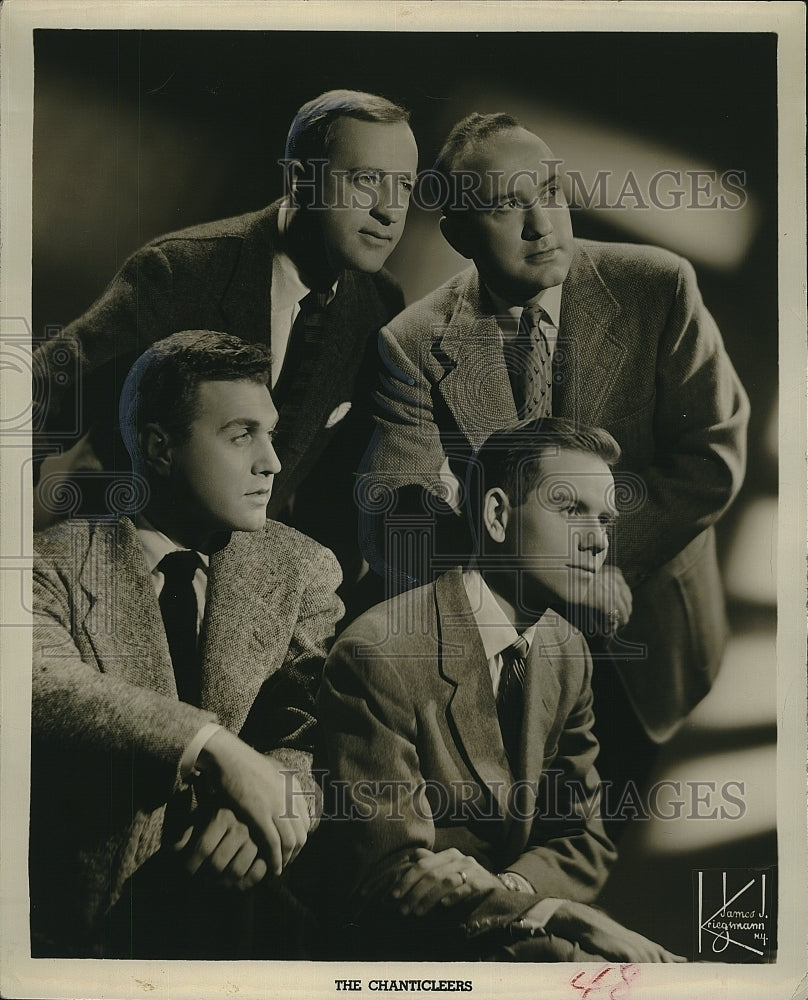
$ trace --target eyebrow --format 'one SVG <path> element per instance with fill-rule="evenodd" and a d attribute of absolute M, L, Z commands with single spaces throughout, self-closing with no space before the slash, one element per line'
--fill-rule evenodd
<path fill-rule="evenodd" d="M 415 174 L 411 171 L 399 169 L 388 169 L 380 166 L 364 165 L 359 165 L 347 168 L 349 173 L 352 174 L 365 171 L 366 172 L 405 177 L 412 179 Z"/>
<path fill-rule="evenodd" d="M 224 432 L 234 427 L 241 426 L 251 430 L 260 429 L 262 425 L 260 421 L 250 417 L 235 417 L 228 421 L 219 428 L 219 432 Z M 277 416 L 269 429 L 274 429 L 278 421 Z"/>
<path fill-rule="evenodd" d="M 618 510 L 604 509 L 597 510 L 585 502 L 571 494 L 566 501 L 561 497 L 560 502 L 574 502 L 575 506 L 584 513 L 598 518 L 604 516 L 609 518 L 610 523 L 614 523 L 620 515 Z"/>

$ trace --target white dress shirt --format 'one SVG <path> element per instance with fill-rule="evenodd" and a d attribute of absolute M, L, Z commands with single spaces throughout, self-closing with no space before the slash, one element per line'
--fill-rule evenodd
<path fill-rule="evenodd" d="M 288 349 L 291 332 L 295 320 L 300 310 L 300 302 L 312 290 L 304 281 L 297 266 L 288 254 L 278 249 L 273 255 L 270 296 L 271 305 L 269 338 L 272 362 L 271 386 L 275 386 L 280 376 Z M 280 206 L 278 217 L 278 227 L 280 238 L 284 237 L 297 209 L 286 202 Z M 334 281 L 327 302 L 331 302 L 336 293 L 338 282 Z"/>

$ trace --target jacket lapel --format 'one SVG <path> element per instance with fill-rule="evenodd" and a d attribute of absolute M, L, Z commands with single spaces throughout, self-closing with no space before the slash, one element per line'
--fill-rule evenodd
<path fill-rule="evenodd" d="M 272 256 L 279 239 L 277 225 L 280 200 L 259 213 L 249 228 L 245 232 L 236 266 L 221 303 L 221 309 L 226 321 L 227 329 L 237 336 L 249 336 L 250 331 L 255 331 L 269 344 L 271 319 L 271 303 L 270 296 L 272 272 Z"/>
<path fill-rule="evenodd" d="M 170 697 L 177 697 L 176 685 L 158 602 L 133 522 L 124 517 L 114 524 L 98 526 L 93 532 L 85 561 L 80 574 L 80 582 L 88 600 L 88 612 L 83 624 L 102 670 Z"/>
<path fill-rule="evenodd" d="M 278 600 L 278 581 L 275 567 L 261 560 L 247 533 L 235 532 L 226 547 L 211 556 L 206 599 L 206 611 L 201 638 L 202 655 L 201 708 L 215 712 L 222 725 L 234 732 L 239 732 L 264 681 L 277 665 L 279 651 L 283 645 L 281 638 L 270 634 L 269 623 L 285 621 L 282 609 L 273 607 Z"/>
<path fill-rule="evenodd" d="M 455 688 L 448 701 L 448 713 L 454 725 L 459 745 L 464 751 L 470 768 L 490 791 L 503 817 L 508 815 L 507 798 L 512 779 L 502 741 L 490 676 L 481 639 L 464 589 L 460 569 L 455 569 L 441 576 L 435 584 L 441 650 L 440 671 L 445 680 Z"/>
<path fill-rule="evenodd" d="M 576 251 L 563 290 L 559 335 L 554 357 L 553 414 L 580 423 L 596 424 L 604 402 L 609 398 L 616 375 L 625 361 L 626 351 L 616 330 L 616 322 L 621 310 L 591 260 L 583 244 L 576 243 Z"/>
<path fill-rule="evenodd" d="M 492 431 L 517 422 L 517 415 L 503 352 L 498 324 L 483 303 L 478 271 L 473 267 L 466 271 L 466 279 L 461 288 L 452 317 L 443 334 L 433 345 L 432 354 L 439 366 L 439 390 L 455 421 L 473 447 L 479 446 Z"/>

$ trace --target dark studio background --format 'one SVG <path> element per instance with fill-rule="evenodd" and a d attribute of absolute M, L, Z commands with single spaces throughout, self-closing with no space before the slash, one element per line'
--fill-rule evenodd
<path fill-rule="evenodd" d="M 777 463 L 777 137 L 776 36 L 760 34 L 652 33 L 519 33 L 233 32 L 36 30 L 35 37 L 32 312 L 35 338 L 68 323 L 89 306 L 132 250 L 163 232 L 263 207 L 282 193 L 281 158 L 289 122 L 300 105 L 323 90 L 342 87 L 379 92 L 411 108 L 422 168 L 429 167 L 450 125 L 471 111 L 511 111 L 546 138 L 555 154 L 588 177 L 597 169 L 704 168 L 746 171 L 747 205 L 738 212 L 574 211 L 576 236 L 657 243 L 689 257 L 752 403 L 747 481 L 742 496 L 719 527 L 734 636 L 717 687 L 662 756 L 659 774 L 744 780 L 748 809 L 742 820 L 638 825 L 623 839 L 621 863 L 605 893 L 614 915 L 678 952 L 690 955 L 692 916 L 690 873 L 694 867 L 774 864 L 775 588 L 769 557 L 776 515 Z M 438 233 L 437 213 L 411 210 L 405 235 L 389 263 L 411 303 L 465 265 Z"/>

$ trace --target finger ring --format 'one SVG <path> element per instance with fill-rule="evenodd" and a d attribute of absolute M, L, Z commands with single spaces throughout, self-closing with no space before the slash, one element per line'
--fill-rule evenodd
<path fill-rule="evenodd" d="M 460 875 L 462 884 L 466 884 L 468 880 L 466 871 L 464 870 L 459 872 Z"/>
<path fill-rule="evenodd" d="M 609 622 L 616 626 L 620 621 L 620 614 L 618 609 L 611 609 L 608 614 L 608 618 Z"/>

